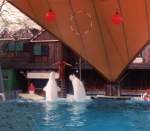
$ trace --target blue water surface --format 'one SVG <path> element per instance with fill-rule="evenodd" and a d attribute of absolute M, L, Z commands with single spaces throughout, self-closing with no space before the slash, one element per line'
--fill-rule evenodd
<path fill-rule="evenodd" d="M 74 102 L 58 101 L 53 103 L 39 102 L 40 103 L 18 100 L 14 100 L 16 101 L 11 101 L 0 103 L 0 131 L 150 131 L 150 103 L 141 103 L 129 102 L 122 100 L 96 100 L 84 102 Z"/>

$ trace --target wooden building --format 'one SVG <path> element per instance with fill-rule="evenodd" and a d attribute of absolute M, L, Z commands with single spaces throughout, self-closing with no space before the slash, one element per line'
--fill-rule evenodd
<path fill-rule="evenodd" d="M 11 35 L 7 36 L 7 40 L 5 35 L 9 32 L 4 32 L 5 36 L 3 35 L 0 43 L 1 51 L 0 55 L 1 63 L 3 69 L 8 69 L 16 73 L 16 77 L 24 77 L 25 81 L 27 81 L 26 78 L 31 79 L 27 82 L 31 82 L 34 82 L 37 88 L 38 89 L 42 89 L 46 83 L 48 79 L 42 78 L 42 75 L 39 75 L 39 77 L 34 78 L 34 73 L 47 73 L 53 70 L 56 71 L 58 70 L 58 66 L 54 66 L 53 64 L 63 59 L 65 61 L 71 64 L 73 66 L 70 68 L 66 68 L 66 72 L 65 77 L 66 82 L 65 84 L 67 88 L 68 92 L 72 92 L 71 86 L 71 82 L 69 80 L 69 75 L 73 73 L 77 75 L 84 83 L 89 94 L 94 93 L 99 93 L 97 92 L 99 88 L 103 88 L 103 84 L 104 82 L 102 77 L 97 73 L 96 72 L 86 61 L 79 57 L 80 56 L 71 50 L 55 37 L 51 34 L 45 31 L 37 31 L 36 35 L 31 33 L 33 32 L 32 31 L 28 31 L 20 30 L 20 31 L 11 36 Z M 24 87 L 23 88 L 25 92 L 27 89 L 27 83 L 26 83 Z M 15 89 L 20 88 L 22 87 L 15 87 Z M 102 81 L 101 82 L 98 80 L 102 79 Z M 32 78 L 30 75 L 28 74 L 32 74 Z M 23 34 L 20 32 L 24 32 Z M 20 36 L 18 35 L 21 34 Z"/>
<path fill-rule="evenodd" d="M 104 79 L 98 72 L 83 59 L 54 36 L 45 31 L 32 30 L 24 31 L 26 30 L 21 30 L 13 34 L 9 33 L 6 29 L 1 33 L 0 40 L 0 54 L 1 64 L 4 71 L 4 78 L 7 84 L 8 80 L 8 74 L 17 82 L 11 82 L 13 83 L 7 86 L 9 87 L 13 85 L 15 89 L 21 89 L 26 92 L 28 84 L 32 81 L 38 89 L 42 90 L 46 83 L 48 77 L 48 73 L 53 70 L 58 72 L 58 66 L 54 65 L 53 64 L 63 59 L 64 60 L 73 66 L 66 68 L 65 81 L 66 81 L 65 85 L 66 85 L 67 92 L 72 93 L 72 88 L 71 83 L 68 78 L 70 74 L 74 73 L 82 80 L 86 88 L 87 94 L 99 94 L 114 95 L 118 94 L 116 89 L 114 90 L 112 86 L 110 90 L 105 90 L 105 86 L 110 84 Z M 127 69 L 122 78 L 118 84 L 120 89 L 119 90 L 121 95 L 132 94 L 139 94 L 145 89 L 150 87 L 149 77 L 150 73 L 149 68 L 150 70 L 150 51 L 149 53 L 150 44 L 143 49 L 143 50 L 129 66 L 128 71 Z M 24 82 L 24 86 L 20 85 Z M 20 84 L 13 84 L 18 83 Z"/>
<path fill-rule="evenodd" d="M 124 75 L 121 82 L 121 86 L 122 90 L 121 88 L 122 95 L 142 95 L 140 94 L 146 91 L 144 90 L 150 89 L 150 44 L 149 44 L 144 48 L 143 48 L 142 52 L 139 53 L 139 54 L 129 66 L 125 73 L 124 74 Z"/>

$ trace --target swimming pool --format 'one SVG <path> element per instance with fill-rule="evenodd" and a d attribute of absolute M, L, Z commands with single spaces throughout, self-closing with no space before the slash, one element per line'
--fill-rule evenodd
<path fill-rule="evenodd" d="M 95 100 L 87 102 L 81 103 L 69 102 L 61 101 L 53 103 L 48 103 L 44 102 L 36 103 L 24 101 L 11 101 L 3 103 L 0 103 L 0 131 L 150 131 L 150 103 L 140 103 L 128 102 L 121 100 Z"/>

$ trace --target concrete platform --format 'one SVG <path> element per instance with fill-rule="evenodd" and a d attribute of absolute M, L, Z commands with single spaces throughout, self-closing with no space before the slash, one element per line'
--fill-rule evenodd
<path fill-rule="evenodd" d="M 40 96 L 36 94 L 23 93 L 19 93 L 18 95 L 20 99 L 21 98 L 28 100 L 39 101 L 44 100 L 44 97 Z"/>
<path fill-rule="evenodd" d="M 132 98 L 132 96 L 107 96 L 101 95 L 97 95 L 96 94 L 95 99 L 117 99 L 124 100 L 128 100 Z"/>
<path fill-rule="evenodd" d="M 19 97 L 24 99 L 29 100 L 38 101 L 36 102 L 44 100 L 44 97 L 40 96 L 36 94 L 23 93 L 19 93 L 18 95 Z M 91 97 L 91 98 L 96 99 L 113 99 L 124 100 L 128 100 L 132 98 L 132 96 L 110 96 L 98 95 L 94 95 L 92 96 Z"/>

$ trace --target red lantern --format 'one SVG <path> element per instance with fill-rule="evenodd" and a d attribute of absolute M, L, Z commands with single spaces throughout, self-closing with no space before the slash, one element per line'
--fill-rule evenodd
<path fill-rule="evenodd" d="M 123 18 L 117 10 L 114 15 L 112 17 L 112 22 L 117 25 L 121 24 L 123 22 Z"/>
<path fill-rule="evenodd" d="M 56 20 L 56 14 L 51 10 L 50 10 L 45 14 L 45 18 L 47 22 L 52 22 Z"/>

